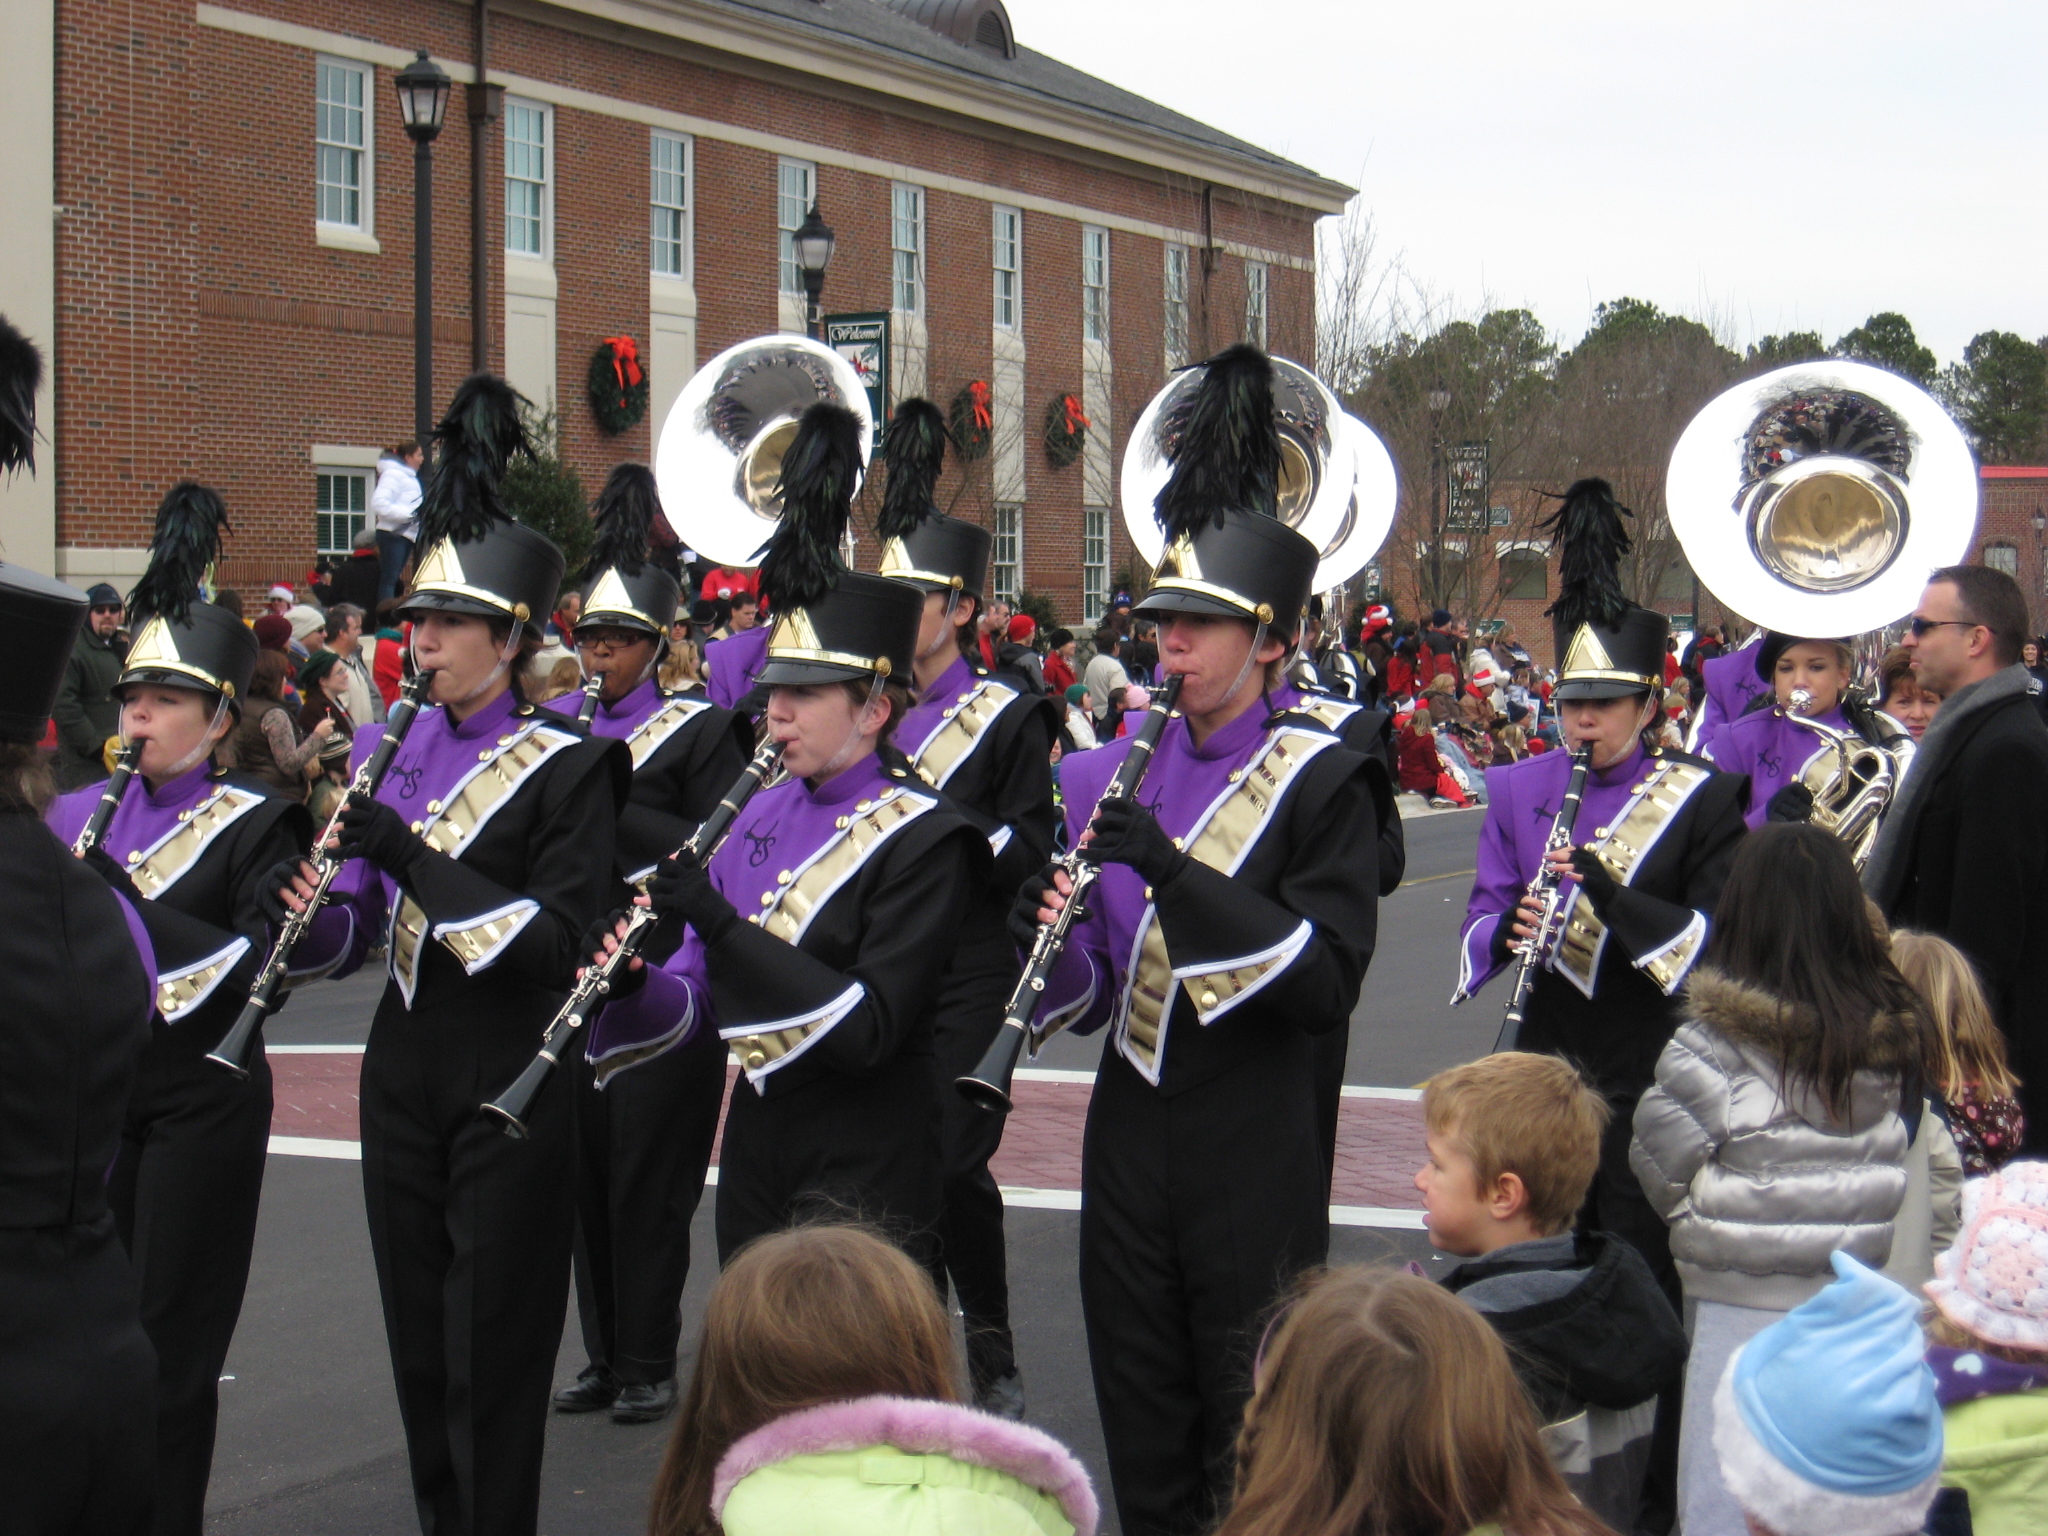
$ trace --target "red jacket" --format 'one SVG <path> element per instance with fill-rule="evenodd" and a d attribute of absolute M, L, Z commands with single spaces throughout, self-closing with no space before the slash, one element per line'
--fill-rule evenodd
<path fill-rule="evenodd" d="M 1401 729 L 1397 742 L 1397 756 L 1400 788 L 1427 796 L 1436 796 L 1439 777 L 1445 771 L 1432 734 L 1426 730 L 1417 732 L 1412 721 Z"/>

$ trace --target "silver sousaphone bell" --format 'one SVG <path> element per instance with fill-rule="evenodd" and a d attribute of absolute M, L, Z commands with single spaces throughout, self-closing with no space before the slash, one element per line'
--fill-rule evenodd
<path fill-rule="evenodd" d="M 1936 400 L 1911 382 L 1868 364 L 1830 359 L 1778 369 L 1737 385 L 1710 402 L 1690 423 L 1671 454 L 1666 503 L 1672 527 L 1701 583 L 1725 605 L 1765 628 L 1800 636 L 1852 635 L 1880 628 L 1911 611 L 1930 570 L 1962 560 L 1971 544 L 1977 517 L 1977 476 L 1964 435 Z"/>
<path fill-rule="evenodd" d="M 873 455 L 874 425 L 866 389 L 852 364 L 824 344 L 798 334 L 779 334 L 745 341 L 714 357 L 687 382 L 660 429 L 653 466 L 664 510 L 678 536 L 701 555 L 728 567 L 752 566 L 782 517 L 781 464 L 805 409 L 823 401 L 851 410 L 860 422 L 863 462 Z"/>

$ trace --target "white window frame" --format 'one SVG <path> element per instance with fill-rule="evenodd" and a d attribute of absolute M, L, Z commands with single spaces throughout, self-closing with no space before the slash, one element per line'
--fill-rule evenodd
<path fill-rule="evenodd" d="M 2017 546 L 2009 542 L 1995 540 L 1985 544 L 1981 551 L 1981 563 L 1988 568 L 2000 571 L 2013 578 L 2018 578 L 2019 554 Z"/>
<path fill-rule="evenodd" d="M 361 466 L 321 464 L 313 467 L 315 482 L 313 490 L 315 526 L 313 532 L 316 555 L 348 555 L 352 551 L 354 534 L 369 525 L 368 498 L 375 471 Z M 319 508 L 319 500 L 326 487 L 320 482 L 327 477 L 346 477 L 360 486 L 363 505 L 360 510 L 352 505 L 341 510 Z M 332 533 L 332 524 L 322 520 L 337 517 L 348 518 L 347 537 L 338 548 L 321 538 L 323 530 Z"/>
<path fill-rule="evenodd" d="M 797 265 L 791 237 L 802 224 L 817 195 L 816 165 L 812 162 L 784 157 L 777 162 L 778 293 L 802 299 L 805 293 L 801 268 Z"/>
<path fill-rule="evenodd" d="M 926 283 L 925 278 L 926 200 L 924 187 L 895 181 L 891 186 L 891 308 L 897 313 L 922 316 L 925 312 Z"/>
<path fill-rule="evenodd" d="M 316 227 L 370 235 L 374 232 L 373 193 L 376 71 L 371 64 L 322 54 L 315 57 L 315 179 Z M 341 139 L 331 139 L 321 135 L 329 102 L 321 94 L 328 69 L 354 75 L 360 84 L 360 143 L 352 145 Z M 329 149 L 356 156 L 356 192 L 358 218 L 353 222 L 325 218 L 327 182 L 324 178 L 322 160 Z"/>
<path fill-rule="evenodd" d="M 1268 266 L 1262 262 L 1247 261 L 1245 265 L 1246 293 L 1245 328 L 1245 341 L 1264 349 L 1268 343 L 1270 303 L 1270 275 Z"/>
<path fill-rule="evenodd" d="M 1183 244 L 1168 243 L 1163 248 L 1163 347 L 1166 366 L 1171 369 L 1185 366 L 1190 359 L 1191 319 L 1189 305 L 1190 250 Z"/>
<path fill-rule="evenodd" d="M 1022 214 L 1020 208 L 1004 205 L 992 205 L 992 317 L 995 328 L 1006 331 L 1021 330 L 1021 292 Z"/>
<path fill-rule="evenodd" d="M 1110 340 L 1110 245 L 1108 228 L 1101 226 L 1083 225 L 1081 262 L 1082 278 L 1082 332 L 1084 341 L 1108 344 Z"/>
<path fill-rule="evenodd" d="M 506 254 L 511 257 L 552 263 L 553 257 L 553 221 L 556 175 L 556 143 L 554 108 L 546 103 L 508 96 L 504 102 L 503 131 Z M 535 186 L 535 177 L 513 175 L 514 147 L 512 128 L 515 112 L 537 113 L 541 124 L 538 230 L 538 251 L 514 246 L 511 242 L 514 217 L 511 202 L 513 185 Z"/>
<path fill-rule="evenodd" d="M 694 281 L 694 137 L 655 129 L 649 132 L 649 271 L 653 275 L 686 282 Z M 658 257 L 663 245 L 675 245 L 677 262 L 673 269 L 660 264 Z M 672 168 L 661 164 L 664 151 L 673 151 L 675 162 Z M 657 232 L 660 223 L 671 224 L 673 236 Z M 679 192 L 680 201 L 663 201 L 663 194 Z M 675 185 L 664 186 L 664 178 L 671 179 Z"/>
<path fill-rule="evenodd" d="M 995 504 L 993 524 L 991 601 L 1004 601 L 1015 606 L 1024 584 L 1023 510 L 1021 503 L 1006 502 Z"/>
<path fill-rule="evenodd" d="M 1082 616 L 1085 626 L 1099 625 L 1107 609 L 1110 541 L 1108 508 L 1098 506 L 1083 506 L 1082 550 Z"/>

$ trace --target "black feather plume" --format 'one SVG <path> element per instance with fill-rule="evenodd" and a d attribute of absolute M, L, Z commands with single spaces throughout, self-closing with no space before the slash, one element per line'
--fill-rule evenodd
<path fill-rule="evenodd" d="M 616 566 L 628 576 L 639 576 L 646 562 L 655 525 L 663 517 L 656 481 L 649 467 L 636 463 L 624 463 L 613 468 L 593 507 L 595 536 L 591 554 L 580 580 L 586 582 L 596 578 L 606 568 Z"/>
<path fill-rule="evenodd" d="M 33 473 L 36 430 L 35 401 L 41 380 L 43 363 L 39 349 L 0 315 L 0 470 L 13 471 L 26 465 Z"/>
<path fill-rule="evenodd" d="M 436 430 L 434 462 L 428 474 L 419 511 L 420 547 L 424 550 L 445 539 L 460 543 L 480 539 L 493 525 L 510 520 L 499 488 L 505 468 L 515 453 L 531 453 L 531 446 L 519 412 L 525 398 L 499 377 L 479 373 L 462 382 Z"/>
<path fill-rule="evenodd" d="M 1561 629 L 1572 631 L 1586 622 L 1610 629 L 1620 624 L 1632 605 L 1619 584 L 1619 563 L 1632 545 L 1621 519 L 1634 514 L 1615 500 L 1610 484 L 1601 478 L 1584 478 L 1573 483 L 1561 497 L 1558 509 L 1540 525 L 1552 535 L 1552 548 L 1562 550 L 1558 597 L 1545 612 Z"/>
<path fill-rule="evenodd" d="M 174 485 L 157 508 L 148 565 L 128 597 L 131 616 L 154 615 L 176 624 L 186 619 L 207 571 L 218 559 L 221 533 L 230 529 L 221 497 L 210 488 L 187 479 Z"/>
<path fill-rule="evenodd" d="M 781 482 L 783 513 L 777 528 L 758 553 L 761 592 L 777 612 L 806 605 L 833 589 L 843 568 L 840 550 L 864 467 L 859 420 L 845 408 L 822 402 L 807 407 L 783 460 Z"/>
<path fill-rule="evenodd" d="M 1273 417 L 1273 368 L 1265 353 L 1248 344 L 1238 344 L 1209 359 L 1199 382 L 1161 425 L 1173 468 L 1155 499 L 1155 516 L 1169 543 L 1209 522 L 1221 527 L 1229 509 L 1276 515 L 1281 446 Z"/>
<path fill-rule="evenodd" d="M 923 524 L 934 508 L 935 489 L 942 467 L 949 432 L 943 413 L 928 400 L 912 397 L 901 402 L 890 422 L 883 451 L 888 477 L 876 530 L 881 540 L 905 537 Z"/>

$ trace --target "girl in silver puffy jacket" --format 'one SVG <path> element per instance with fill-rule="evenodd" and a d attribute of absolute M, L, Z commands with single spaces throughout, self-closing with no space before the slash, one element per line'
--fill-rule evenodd
<path fill-rule="evenodd" d="M 1650 1201 L 1671 1225 L 1671 1247 L 1684 1287 L 1691 1341 L 1680 1452 L 1680 1510 L 1686 1536 L 1743 1536 L 1742 1513 L 1721 1484 L 1711 1438 L 1711 1397 L 1732 1351 L 1829 1282 L 1831 1252 L 1845 1250 L 1875 1268 L 1885 1264 L 1907 1181 L 1903 1163 L 1910 1138 L 1899 1108 L 1909 1093 L 1917 1104 L 1925 1008 L 1891 961 L 1868 919 L 1852 862 L 1839 839 L 1802 822 L 1761 826 L 1744 840 L 1715 913 L 1707 957 L 1688 983 L 1686 1018 L 1657 1061 L 1656 1078 L 1635 1109 L 1631 1163 Z"/>

